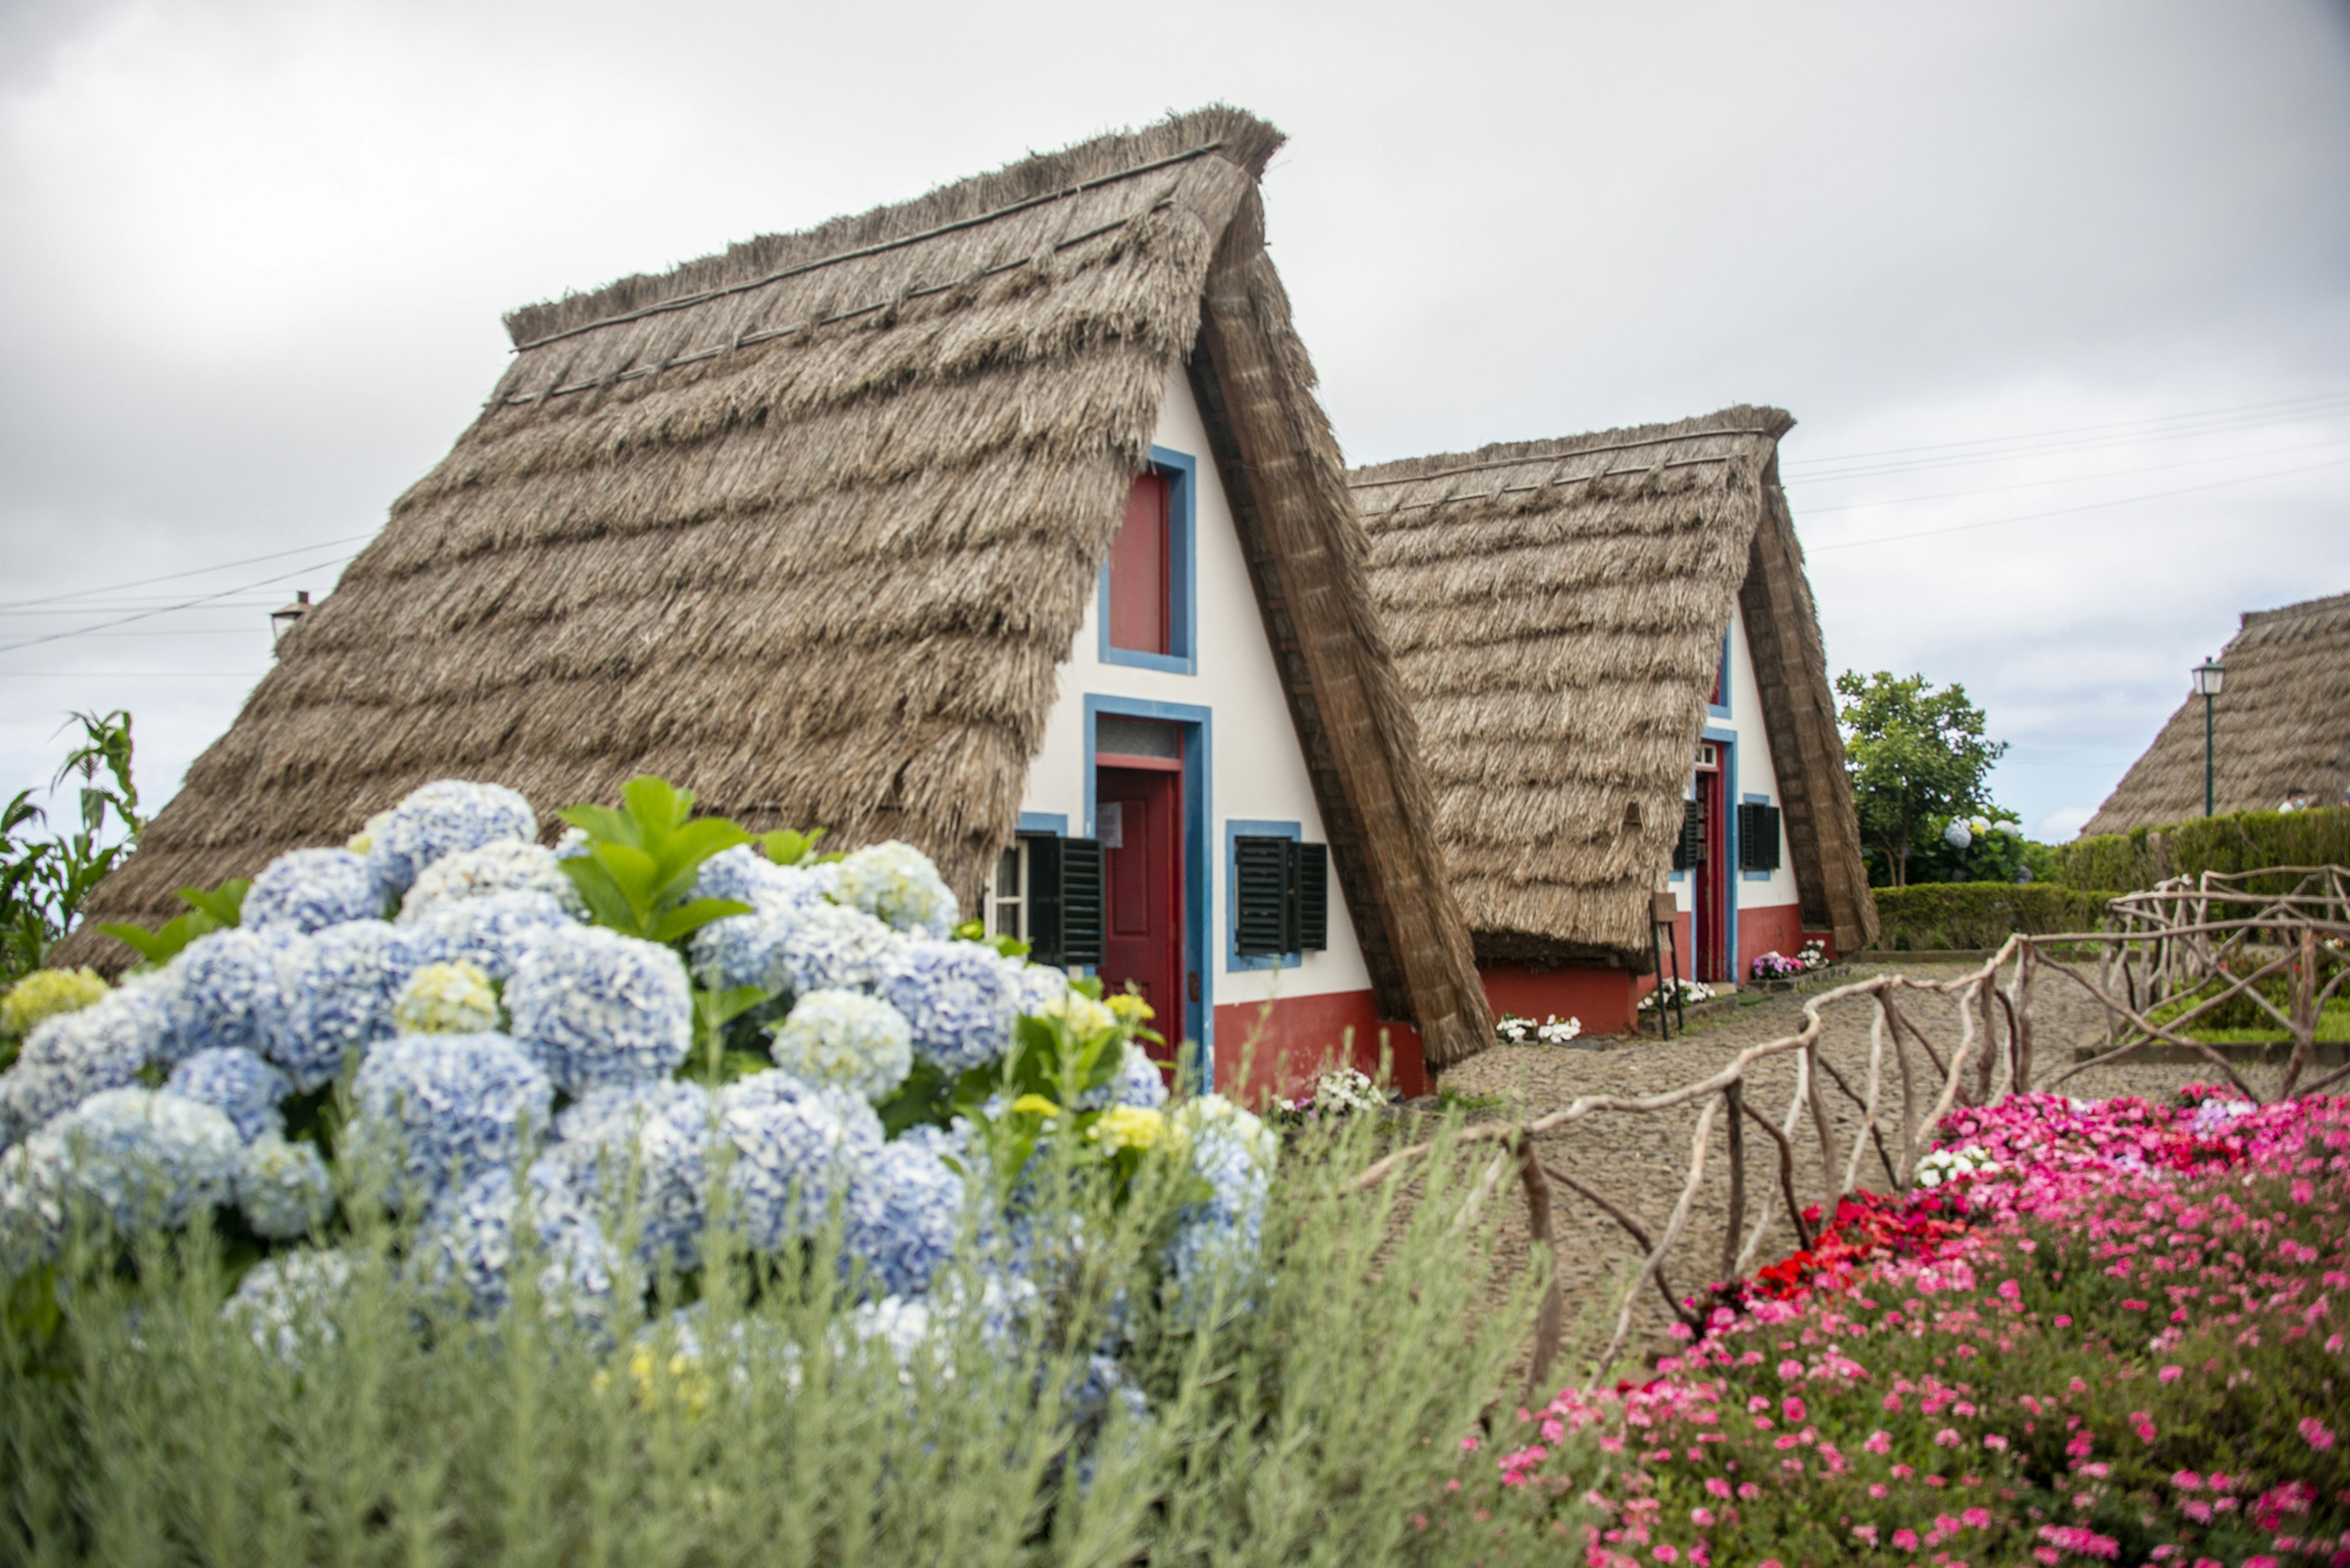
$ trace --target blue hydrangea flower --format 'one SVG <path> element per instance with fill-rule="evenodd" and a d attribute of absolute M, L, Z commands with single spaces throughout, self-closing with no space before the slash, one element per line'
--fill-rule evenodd
<path fill-rule="evenodd" d="M 306 1093 L 335 1079 L 347 1058 L 395 1033 L 393 1008 L 400 989 L 426 958 L 414 933 L 379 919 L 347 922 L 318 931 L 280 967 L 285 1002 L 263 1053 L 288 1074 L 296 1092 Z"/>
<path fill-rule="evenodd" d="M 535 841 L 539 832 L 536 818 L 525 797 L 501 785 L 446 780 L 422 785 L 369 826 L 367 857 L 379 883 L 391 894 L 404 894 L 426 867 L 446 856 L 499 840 Z"/>
<path fill-rule="evenodd" d="M 283 1119 L 278 1104 L 292 1089 L 286 1075 L 254 1052 L 239 1048 L 213 1048 L 185 1057 L 172 1069 L 164 1085 L 169 1092 L 217 1107 L 232 1120 L 242 1141 L 249 1142 L 265 1133 L 282 1130 Z"/>
<path fill-rule="evenodd" d="M 870 990 L 881 969 L 905 940 L 883 923 L 863 911 L 827 903 L 808 908 L 784 938 L 782 964 L 792 992 L 804 992 L 825 989 Z"/>
<path fill-rule="evenodd" d="M 503 1034 L 401 1035 L 374 1048 L 362 1064 L 352 1086 L 358 1112 L 348 1132 L 354 1151 L 397 1177 L 391 1200 L 404 1205 L 406 1185 L 432 1197 L 464 1183 L 484 1170 L 513 1167 L 526 1158 L 548 1129 L 553 1088 L 545 1073 L 518 1044 Z"/>
<path fill-rule="evenodd" d="M 470 961 L 500 983 L 511 980 L 522 958 L 548 932 L 576 929 L 577 924 L 561 902 L 543 893 L 514 892 L 435 903 L 401 929 L 411 932 L 424 961 Z"/>
<path fill-rule="evenodd" d="M 47 1121 L 101 1090 L 131 1085 L 141 1067 L 168 1054 L 167 1040 L 175 1024 L 166 983 L 132 981 L 83 1010 L 46 1019 L 26 1036 L 16 1064 L 0 1078 L 0 1147 L 18 1142 Z"/>
<path fill-rule="evenodd" d="M 582 1324 L 598 1321 L 611 1292 L 616 1258 L 596 1220 L 560 1187 L 519 1191 L 511 1169 L 487 1169 L 436 1200 L 427 1213 L 418 1239 L 414 1261 L 423 1278 L 461 1290 L 474 1312 L 487 1314 L 504 1308 L 510 1297 L 508 1277 L 523 1239 L 516 1234 L 518 1220 L 530 1226 L 544 1262 L 538 1283 L 549 1312 L 567 1311 Z"/>
<path fill-rule="evenodd" d="M 298 971 L 304 938 L 291 932 L 262 933 L 234 928 L 210 932 L 189 944 L 168 966 L 176 985 L 173 994 L 175 1027 L 167 1038 L 163 1055 L 170 1061 L 208 1048 L 238 1048 L 261 1052 L 283 1024 L 283 992 L 278 965 L 282 955 Z"/>
<path fill-rule="evenodd" d="M 771 1251 L 791 1238 L 806 1235 L 823 1226 L 834 1199 L 842 1195 L 856 1171 L 878 1155 L 884 1138 L 878 1117 L 865 1100 L 833 1088 L 808 1085 L 779 1071 L 751 1075 L 720 1092 L 720 1132 L 733 1150 L 728 1182 L 744 1237 L 754 1248 Z"/>
<path fill-rule="evenodd" d="M 912 1065 L 911 1028 L 905 1017 L 890 1003 L 858 992 L 824 989 L 801 995 L 785 1019 L 771 1032 L 770 1055 L 779 1069 L 814 1084 L 830 1085 L 878 1102 L 904 1081 Z"/>
<path fill-rule="evenodd" d="M 343 848 L 306 848 L 294 850 L 271 861 L 253 880 L 241 908 L 240 929 L 255 931 L 281 929 L 305 935 L 349 921 L 381 918 L 388 894 L 374 877 L 364 857 Z"/>
<path fill-rule="evenodd" d="M 331 1179 L 316 1146 L 305 1140 L 287 1140 L 273 1130 L 255 1137 L 242 1152 L 234 1179 L 234 1195 L 250 1229 L 257 1235 L 275 1240 L 290 1240 L 306 1235 L 327 1219 L 334 1204 Z"/>
<path fill-rule="evenodd" d="M 994 952 L 976 943 L 917 940 L 905 942 L 878 975 L 877 992 L 904 1014 L 912 1027 L 914 1054 L 934 1063 L 951 1076 L 1000 1056 L 1007 1047 L 1014 1013 L 1013 990 Z"/>
<path fill-rule="evenodd" d="M 137 1087 L 103 1090 L 53 1124 L 63 1155 L 62 1185 L 68 1200 L 87 1205 L 120 1229 L 181 1228 L 196 1210 L 229 1201 L 242 1144 L 230 1119 L 217 1108 L 173 1095 Z"/>
<path fill-rule="evenodd" d="M 352 1272 L 350 1260 L 341 1250 L 306 1249 L 281 1252 L 250 1268 L 223 1309 L 223 1319 L 245 1326 L 256 1348 L 293 1362 L 306 1342 L 332 1345 L 338 1338 L 330 1314 L 348 1291 Z"/>
<path fill-rule="evenodd" d="M 570 926 L 548 931 L 525 951 L 504 993 L 513 1034 L 536 1056 L 559 1088 L 575 1096 L 601 1085 L 666 1077 L 682 1063 L 693 1041 L 691 983 L 674 952 L 664 946 L 598 928 Z"/>
<path fill-rule="evenodd" d="M 67 1156 L 58 1116 L 0 1154 L 0 1274 L 16 1275 L 53 1258 L 61 1241 L 68 1218 L 63 1176 Z"/>
<path fill-rule="evenodd" d="M 400 902 L 400 919 L 411 924 L 436 906 L 464 899 L 515 893 L 544 894 L 562 905 L 574 919 L 585 919 L 588 913 L 585 901 L 552 851 L 534 842 L 503 839 L 444 856 L 421 871 Z"/>
<path fill-rule="evenodd" d="M 1114 1087 L 1115 1104 L 1155 1110 L 1163 1107 L 1169 1099 L 1167 1085 L 1159 1064 L 1130 1039 L 1125 1044 L 1120 1074 Z"/>
<path fill-rule="evenodd" d="M 863 1262 L 879 1288 L 892 1294 L 918 1294 L 927 1290 L 933 1274 L 950 1255 L 958 1235 L 964 1195 L 964 1182 L 936 1153 L 901 1139 L 886 1144 L 855 1173 L 847 1192 L 844 1256 Z"/>
<path fill-rule="evenodd" d="M 694 891 L 695 897 L 737 900 L 759 908 L 810 905 L 823 900 L 837 879 L 837 867 L 785 867 L 771 861 L 756 846 L 739 845 L 719 853 L 702 864 Z"/>
<path fill-rule="evenodd" d="M 1187 1100 L 1174 1115 L 1176 1133 L 1187 1144 L 1194 1169 L 1209 1182 L 1211 1197 L 1184 1210 L 1167 1255 L 1179 1300 L 1191 1296 L 1220 1271 L 1246 1269 L 1257 1255 L 1263 1215 L 1279 1150 L 1278 1139 L 1260 1119 L 1217 1094 Z"/>
<path fill-rule="evenodd" d="M 864 910 L 899 930 L 944 939 L 960 920 L 957 900 L 928 857 L 903 842 L 889 841 L 855 851 L 839 862 L 835 897 L 841 904 Z"/>
<path fill-rule="evenodd" d="M 691 938 L 690 950 L 694 971 L 703 984 L 721 991 L 753 985 L 776 993 L 789 990 L 793 981 L 785 962 L 785 944 L 806 917 L 809 907 L 794 903 L 757 906 L 751 913 L 721 919 L 701 928 Z"/>
<path fill-rule="evenodd" d="M 1039 1016 L 1068 994 L 1068 980 L 1066 971 L 1055 966 L 1031 963 L 1015 957 L 1002 961 L 1012 989 L 1015 1012 L 1024 1016 Z"/>
<path fill-rule="evenodd" d="M 530 1169 L 534 1185 L 564 1182 L 598 1215 L 607 1235 L 619 1241 L 633 1237 L 632 1252 L 648 1268 L 690 1269 L 698 1262 L 698 1239 L 704 1221 L 713 1113 L 710 1096 L 699 1085 L 662 1080 L 594 1089 L 556 1117 L 556 1140 Z"/>

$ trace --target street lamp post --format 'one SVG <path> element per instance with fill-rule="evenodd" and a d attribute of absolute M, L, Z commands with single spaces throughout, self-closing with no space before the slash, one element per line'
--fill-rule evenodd
<path fill-rule="evenodd" d="M 2213 719 L 2213 701 L 2221 691 L 2225 668 L 2214 659 L 2208 658 L 2203 663 L 2190 670 L 2194 691 L 2203 698 L 2206 722 L 2205 815 L 2207 818 L 2214 815 Z"/>

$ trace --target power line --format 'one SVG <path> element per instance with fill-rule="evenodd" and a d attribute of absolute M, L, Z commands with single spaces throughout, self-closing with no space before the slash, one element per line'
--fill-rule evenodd
<path fill-rule="evenodd" d="M 257 679 L 265 672 L 167 670 L 163 671 L 131 671 L 111 670 L 86 671 L 44 671 L 0 670 L 0 678 L 17 680 L 49 679 L 53 680 L 163 679 Z"/>
<path fill-rule="evenodd" d="M 2059 516 L 2213 490 L 2350 463 L 2350 456 L 2321 462 L 2202 484 L 2046 511 L 1879 537 L 1804 546 L 1807 555 L 1933 536 L 2055 516 Z"/>
<path fill-rule="evenodd" d="M 1830 472 L 1801 472 L 1790 477 L 1803 483 L 1836 483 L 1848 480 L 2114 450 L 2243 433 L 2247 431 L 2336 420 L 2350 414 L 2350 408 L 2333 410 L 2309 410 L 2281 417 L 2237 421 L 2119 436 L 2047 441 L 2028 445 L 2014 445 L 1970 453 L 1849 466 Z"/>
<path fill-rule="evenodd" d="M 2267 410 L 2350 401 L 2350 390 L 2337 391 L 2194 412 L 1994 437 L 1794 460 L 1783 466 L 1794 469 L 1918 453 L 1953 451 L 1963 448 L 2046 440 L 2060 437 L 2138 428 L 2148 425 L 2217 419 Z"/>
<path fill-rule="evenodd" d="M 321 541 L 291 549 L 151 577 L 23 600 L 0 602 L 0 610 L 52 604 L 198 576 L 241 566 L 255 564 L 371 538 L 371 533 L 356 535 L 328 541 Z"/>
<path fill-rule="evenodd" d="M 0 653 L 60 640 L 205 604 L 319 570 L 349 557 L 339 556 L 270 577 L 163 608 L 126 616 L 93 626 L 53 633 L 0 645 Z"/>
<path fill-rule="evenodd" d="M 2327 449 L 2350 441 L 2350 435 L 2324 441 L 2251 452 L 2223 454 L 2162 464 L 2142 465 L 2125 470 L 2067 476 L 1962 491 L 1851 503 L 1827 506 L 1804 506 L 1800 509 L 1806 516 L 1885 505 L 1898 505 L 2096 480 L 2125 477 L 2175 469 Z"/>

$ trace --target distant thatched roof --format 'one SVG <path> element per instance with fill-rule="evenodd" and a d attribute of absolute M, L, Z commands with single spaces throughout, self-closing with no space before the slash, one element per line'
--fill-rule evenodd
<path fill-rule="evenodd" d="M 898 836 L 927 848 L 967 899 L 1015 822 L 1024 777 L 1133 475 L 1145 463 L 1170 369 L 1187 361 L 1242 529 L 1340 872 L 1386 1016 L 1415 1020 L 1439 1064 L 1478 1047 L 1489 1032 L 1465 935 L 1441 883 L 1409 717 L 1370 605 L 1340 459 L 1264 245 L 1256 180 L 1282 138 L 1248 114 L 1219 107 L 1021 162 L 902 202 L 511 315 L 516 358 L 454 451 L 394 504 L 388 526 L 280 649 L 279 660 L 90 909 L 97 919 L 161 919 L 176 887 L 249 873 L 286 846 L 338 840 L 415 784 L 450 774 L 508 783 L 547 811 L 653 771 L 696 789 L 704 807 L 755 825 L 827 826 L 839 846 Z M 105 957 L 88 936 L 61 956 Z"/>
<path fill-rule="evenodd" d="M 2225 670 L 2221 691 L 2213 703 L 2213 797 L 2219 813 L 2273 809 L 2295 788 L 2310 791 L 2314 805 L 2337 805 L 2350 779 L 2350 593 L 2241 615 L 2240 631 L 2220 657 Z M 2085 836 L 2188 821 L 2203 814 L 2205 764 L 2203 701 L 2190 694 L 2082 831 Z"/>
<path fill-rule="evenodd" d="M 1816 616 L 1776 468 L 1776 441 L 1794 421 L 1778 410 L 1738 406 L 1698 420 L 1392 462 L 1354 471 L 1349 481 L 1372 539 L 1372 581 L 1428 752 L 1451 876 L 1482 958 L 1641 963 L 1649 949 L 1648 893 L 1662 886 L 1732 603 L 1745 610 L 1806 925 L 1834 930 L 1840 950 L 1859 948 L 1877 934 Z"/>

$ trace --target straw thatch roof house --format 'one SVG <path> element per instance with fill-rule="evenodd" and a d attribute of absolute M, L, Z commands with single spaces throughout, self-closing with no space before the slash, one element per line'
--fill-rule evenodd
<path fill-rule="evenodd" d="M 388 525 L 280 649 L 279 660 L 90 909 L 96 919 L 164 918 L 176 888 L 250 873 L 285 847 L 338 840 L 415 784 L 451 774 L 513 784 L 546 812 L 658 772 L 749 826 L 828 826 L 836 847 L 900 836 L 931 853 L 971 908 L 1066 959 L 1142 982 L 1173 1033 L 1209 1043 L 1228 1072 L 1243 1034 L 1299 1059 L 1399 1022 L 1399 1051 L 1448 1063 L 1491 1038 L 1464 929 L 1441 877 L 1412 723 L 1370 601 L 1343 467 L 1264 242 L 1258 179 L 1282 138 L 1248 114 L 1218 107 L 1014 164 L 920 197 L 512 314 L 513 363 L 449 455 L 394 504 Z M 85 936 L 60 957 L 94 958 L 107 939 Z"/>
<path fill-rule="evenodd" d="M 1714 981 L 1742 978 L 1762 950 L 1793 954 L 1810 933 L 1847 952 L 1875 939 L 1876 929 L 1817 618 L 1776 465 L 1777 441 L 1794 421 L 1781 410 L 1741 406 L 1685 421 L 1396 462 L 1353 471 L 1349 482 L 1372 540 L 1372 579 L 1434 774 L 1443 848 L 1496 1009 L 1576 1014 L 1592 1029 L 1628 1023 L 1640 973 L 1652 968 L 1651 894 L 1676 892 L 1681 973 Z"/>
<path fill-rule="evenodd" d="M 2350 784 L 2350 593 L 2241 615 L 2239 632 L 2219 657 L 2226 673 L 2213 705 L 2213 806 L 2218 813 L 2274 809 L 2295 789 L 2307 791 L 2313 805 L 2338 805 Z M 2084 837 L 2183 822 L 2203 815 L 2205 772 L 2204 701 L 2190 694 L 2082 831 Z"/>

